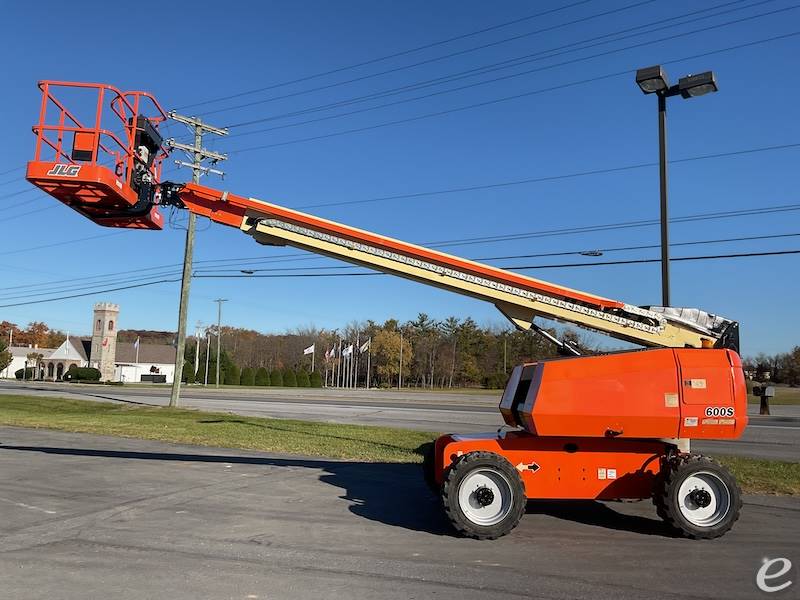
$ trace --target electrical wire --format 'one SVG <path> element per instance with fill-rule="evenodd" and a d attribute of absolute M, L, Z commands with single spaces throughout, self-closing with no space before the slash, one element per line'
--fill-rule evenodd
<path fill-rule="evenodd" d="M 52 298 L 5 304 L 0 305 L 0 309 L 26 305 L 46 303 L 98 294 L 139 288 L 166 283 L 174 283 L 179 282 L 181 278 L 176 278 L 116 287 L 107 289 L 74 294 Z M 362 273 L 316 273 L 249 275 L 245 274 L 235 275 L 192 275 L 196 279 L 210 278 L 217 279 L 246 278 L 309 278 L 332 277 L 350 277 L 384 275 L 384 273 L 374 272 L 366 272 Z M 757 257 L 800 254 L 800 249 L 754 253 L 743 253 L 724 255 L 712 255 L 670 258 L 670 261 L 692 261 Z M 624 261 L 610 261 L 595 263 L 568 263 L 557 265 L 541 265 L 518 267 L 517 270 L 526 270 L 556 268 L 564 268 L 649 263 L 660 262 L 660 259 L 639 259 Z"/>
<path fill-rule="evenodd" d="M 453 188 L 376 197 L 364 199 L 302 205 L 293 208 L 304 209 L 370 203 L 402 199 L 408 199 L 455 193 L 475 191 L 539 183 L 597 175 L 608 174 L 658 166 L 658 162 L 649 162 L 597 169 L 533 178 Z M 667 164 L 680 164 L 690 162 L 745 155 L 763 152 L 776 151 L 800 148 L 800 143 L 786 144 L 745 149 L 727 152 L 699 155 L 669 160 Z"/>
<path fill-rule="evenodd" d="M 654 22 L 583 40 L 554 48 L 451 74 L 353 98 L 287 113 L 230 124 L 225 127 L 231 129 L 340 107 L 456 81 L 551 58 L 647 34 L 666 29 L 672 28 L 775 1 L 776 0 L 761 0 L 752 4 L 662 27 L 576 48 L 570 47 L 661 23 L 686 16 L 675 17 Z M 798 8 L 793 6 L 730 21 L 602 52 L 542 67 L 416 97 L 321 118 L 270 128 L 230 135 L 231 138 L 342 117 L 414 101 L 532 74 L 666 41 L 736 24 Z M 263 101 L 280 100 L 306 92 L 298 92 Z M 691 15 L 710 10 L 704 9 L 685 14 Z"/>
<path fill-rule="evenodd" d="M 598 248 L 590 250 L 580 250 L 497 256 L 474 257 L 467 259 L 478 262 L 527 258 L 540 258 L 545 257 L 590 255 L 591 252 L 595 252 L 599 255 L 611 252 L 619 252 L 635 250 L 661 248 L 660 244 L 642 245 L 605 248 Z M 247 270 L 254 272 L 316 270 L 331 270 L 338 269 L 343 270 L 361 268 L 356 265 L 338 265 L 334 266 L 287 267 L 269 268 L 217 268 L 203 269 L 196 272 L 201 273 L 226 272 Z M 773 239 L 781 239 L 800 236 L 800 233 L 790 233 L 786 234 L 779 234 L 704 240 L 699 240 L 669 244 L 669 248 L 698 245 L 714 244 Z M 321 257 L 308 257 L 319 260 Z M 515 268 L 503 266 L 504 269 Z"/>
<path fill-rule="evenodd" d="M 192 278 L 294 278 L 317 277 L 334 277 L 380 275 L 386 275 L 385 273 L 375 272 L 360 272 L 358 273 L 303 273 L 258 275 L 254 274 L 195 274 Z M 661 263 L 661 258 L 636 259 L 609 261 L 536 265 L 530 265 L 506 267 L 507 270 L 535 270 L 540 269 L 584 267 L 654 263 Z M 710 260 L 773 256 L 790 255 L 800 254 L 800 249 L 789 250 L 710 255 L 679 257 L 670 258 L 670 262 Z"/>
<path fill-rule="evenodd" d="M 303 138 L 231 150 L 228 155 L 236 154 L 314 141 L 373 130 L 386 127 L 414 122 L 496 104 L 509 101 L 587 84 L 631 74 L 635 69 L 629 69 L 613 72 L 597 76 L 503 97 L 463 106 L 381 123 Z M 745 48 L 781 40 L 800 35 L 800 30 L 789 33 L 740 44 L 667 61 L 662 61 L 662 65 L 671 64 Z"/>
<path fill-rule="evenodd" d="M 576 2 L 523 17 L 463 34 L 408 49 L 357 63 L 302 77 L 262 87 L 202 101 L 177 107 L 178 110 L 211 104 L 261 92 L 330 75 L 387 60 L 404 56 L 416 52 L 428 49 L 498 29 L 581 5 L 589 3 L 595 0 L 581 0 Z M 210 113 L 199 113 L 203 115 Z"/>

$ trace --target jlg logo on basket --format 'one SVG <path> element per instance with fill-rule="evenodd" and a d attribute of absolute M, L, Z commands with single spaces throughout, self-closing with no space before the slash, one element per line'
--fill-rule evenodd
<path fill-rule="evenodd" d="M 705 408 L 705 417 L 733 417 L 735 413 L 734 407 L 726 407 L 710 406 Z"/>
<path fill-rule="evenodd" d="M 47 172 L 47 175 L 57 176 L 72 177 L 77 177 L 79 172 L 81 168 L 81 165 L 77 165 L 55 164 L 51 170 Z"/>

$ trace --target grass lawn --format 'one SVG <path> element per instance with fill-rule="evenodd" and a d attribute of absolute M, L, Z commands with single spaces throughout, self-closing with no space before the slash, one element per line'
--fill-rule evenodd
<path fill-rule="evenodd" d="M 800 387 L 795 387 L 775 386 L 775 397 L 770 399 L 770 405 L 800 405 Z M 752 404 L 756 404 L 760 403 L 760 398 L 752 395 L 748 396 L 748 402 Z"/>
<path fill-rule="evenodd" d="M 173 409 L 22 395 L 2 395 L 0 399 L 0 425 L 52 429 L 218 447 L 239 448 L 283 453 L 378 462 L 421 462 L 423 445 L 435 439 L 436 433 L 383 427 L 321 423 L 305 421 L 261 418 L 183 409 Z M 745 493 L 800 495 L 800 463 L 795 463 L 722 456 L 719 460 L 733 471 Z"/>
<path fill-rule="evenodd" d="M 419 447 L 437 436 L 433 433 L 377 427 L 249 417 L 224 413 L 201 412 L 194 410 L 135 406 L 120 404 L 33 396 L 3 395 L 0 399 L 0 425 L 43 428 L 219 447 L 240 448 L 284 453 L 370 461 L 421 462 Z"/>

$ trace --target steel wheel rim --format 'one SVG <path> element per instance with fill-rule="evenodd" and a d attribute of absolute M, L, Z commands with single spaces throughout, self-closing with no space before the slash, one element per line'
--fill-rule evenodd
<path fill-rule="evenodd" d="M 730 511 L 731 505 L 731 496 L 729 488 L 718 475 L 705 471 L 701 471 L 688 476 L 681 484 L 678 491 L 678 505 L 681 515 L 691 524 L 700 527 L 712 527 L 720 523 Z M 699 506 L 692 498 L 691 493 L 696 490 L 707 492 L 710 496 L 710 503 L 706 506 Z"/>
<path fill-rule="evenodd" d="M 513 491 L 507 478 L 501 473 L 493 469 L 485 468 L 480 468 L 472 471 L 464 477 L 459 487 L 458 496 L 459 507 L 467 519 L 475 524 L 482 526 L 492 526 L 503 521 L 511 513 L 513 502 Z M 492 502 L 484 505 L 478 501 L 479 491 L 483 488 L 490 490 L 493 496 Z M 481 492 L 484 496 L 487 492 Z"/>

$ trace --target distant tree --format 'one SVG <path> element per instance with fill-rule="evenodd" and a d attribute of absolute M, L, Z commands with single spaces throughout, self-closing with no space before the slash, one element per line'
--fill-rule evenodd
<path fill-rule="evenodd" d="M 203 384 L 205 379 L 205 362 L 201 361 L 198 369 L 195 375 L 194 381 L 199 384 Z"/>
<path fill-rule="evenodd" d="M 11 354 L 7 349 L 7 344 L 4 340 L 0 339 L 0 371 L 6 369 L 11 363 L 13 358 Z"/>
<path fill-rule="evenodd" d="M 310 374 L 310 387 L 319 388 L 323 387 L 323 382 L 320 373 L 315 371 Z"/>
<path fill-rule="evenodd" d="M 308 372 L 304 370 L 297 371 L 296 382 L 298 387 L 311 387 L 310 379 Z"/>
<path fill-rule="evenodd" d="M 784 378 L 785 382 L 791 385 L 800 385 L 800 346 L 795 346 L 790 352 L 786 354 L 785 365 L 785 374 Z"/>
<path fill-rule="evenodd" d="M 26 356 L 28 362 L 28 366 L 33 369 L 34 374 L 34 378 L 38 378 L 39 372 L 39 365 L 41 361 L 44 357 L 43 354 L 36 352 L 29 352 Z"/>
<path fill-rule="evenodd" d="M 181 380 L 184 383 L 191 383 L 195 381 L 196 373 L 195 375 L 193 363 L 192 363 L 187 360 L 184 364 Z"/>
<path fill-rule="evenodd" d="M 29 323 L 25 330 L 20 331 L 14 335 L 14 342 L 25 345 L 29 345 L 35 347 L 43 347 L 48 337 L 49 327 L 43 322 L 34 321 L 34 322 Z"/>
<path fill-rule="evenodd" d="M 232 363 L 225 372 L 223 381 L 227 385 L 240 385 L 240 371 L 238 366 Z"/>
<path fill-rule="evenodd" d="M 283 385 L 287 387 L 297 387 L 298 383 L 297 382 L 297 378 L 294 370 L 290 369 L 286 369 L 283 374 Z"/>
<path fill-rule="evenodd" d="M 373 358 L 378 378 L 382 385 L 391 387 L 397 383 L 399 372 L 399 365 L 401 341 L 400 332 L 391 330 L 384 330 L 376 333 L 372 340 Z M 413 358 L 413 348 L 406 335 L 402 341 L 403 353 L 403 365 L 404 375 L 408 376 L 410 372 L 409 366 Z"/>
<path fill-rule="evenodd" d="M 277 386 L 279 387 L 284 386 L 283 373 L 278 369 L 274 369 L 270 375 L 271 386 Z"/>
<path fill-rule="evenodd" d="M 270 386 L 270 378 L 269 373 L 265 367 L 259 367 L 255 374 L 254 381 L 255 386 Z"/>
<path fill-rule="evenodd" d="M 249 367 L 242 368 L 240 379 L 240 385 L 245 386 L 251 386 L 255 385 L 255 375 L 253 369 Z"/>

